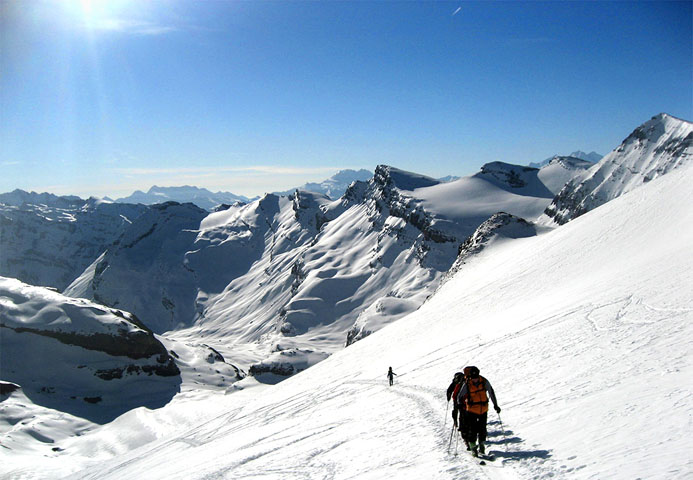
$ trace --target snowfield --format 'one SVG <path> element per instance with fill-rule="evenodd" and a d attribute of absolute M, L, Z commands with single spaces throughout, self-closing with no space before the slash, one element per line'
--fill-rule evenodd
<path fill-rule="evenodd" d="M 690 205 L 693 165 L 689 161 L 558 228 L 535 236 L 493 243 L 466 261 L 421 308 L 302 372 L 274 386 L 258 385 L 248 377 L 222 392 L 210 389 L 183 392 L 161 409 L 135 408 L 103 427 L 89 429 L 79 436 L 46 444 L 44 451 L 0 448 L 0 474 L 3 478 L 162 479 L 527 479 L 556 478 L 585 479 L 655 479 L 690 478 L 693 474 L 691 435 L 693 352 L 693 211 Z M 493 385 L 503 412 L 489 414 L 489 451 L 497 458 L 482 467 L 461 449 L 453 434 L 444 392 L 455 372 L 473 363 Z M 0 397 L 0 406 L 22 398 L 17 392 Z M 388 365 L 398 374 L 392 387 L 386 383 Z"/>

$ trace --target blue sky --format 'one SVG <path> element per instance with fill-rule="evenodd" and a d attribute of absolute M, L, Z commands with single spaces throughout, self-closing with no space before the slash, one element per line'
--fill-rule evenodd
<path fill-rule="evenodd" d="M 382 163 L 437 177 L 472 174 L 490 160 L 524 164 L 580 149 L 607 154 L 636 127 L 660 111 L 693 121 L 693 2 L 432 2 L 327 2 L 79 0 L 13 2 L 3 0 L 0 41 L 0 193 L 19 188 L 51 193 L 120 197 L 153 185 L 170 186 L 187 184 L 252 196 L 327 178 L 342 168 L 373 168 Z"/>

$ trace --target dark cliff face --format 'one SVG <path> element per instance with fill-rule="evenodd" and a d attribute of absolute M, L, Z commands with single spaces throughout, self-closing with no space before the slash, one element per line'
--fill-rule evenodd
<path fill-rule="evenodd" d="M 408 223 L 421 231 L 425 240 L 440 243 L 453 242 L 457 239 L 440 231 L 433 226 L 433 216 L 423 208 L 415 198 L 406 194 L 406 191 L 437 185 L 440 181 L 427 177 L 402 171 L 388 166 L 381 165 L 376 168 L 375 174 L 369 185 L 368 191 L 364 197 L 364 201 L 368 202 L 368 198 L 372 199 L 374 209 L 381 213 L 404 219 Z"/>

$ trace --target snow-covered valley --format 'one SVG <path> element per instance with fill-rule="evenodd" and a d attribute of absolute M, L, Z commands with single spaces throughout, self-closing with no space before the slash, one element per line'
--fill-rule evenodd
<path fill-rule="evenodd" d="M 172 379 L 178 390 L 164 406 L 141 404 L 104 423 L 33 400 L 34 388 L 8 375 L 4 356 L 0 379 L 22 387 L 0 395 L 0 474 L 5 478 L 442 478 L 684 478 L 692 474 L 689 434 L 693 397 L 690 390 L 693 305 L 693 215 L 688 198 L 693 177 L 690 123 L 659 115 L 593 167 L 562 156 L 540 170 L 497 163 L 485 165 L 477 175 L 445 183 L 381 165 L 370 182 L 355 182 L 339 201 L 305 191 L 287 197 L 271 196 L 208 215 L 190 205 L 165 204 L 144 213 L 72 283 L 65 293 L 80 300 L 5 280 L 0 286 L 3 355 L 12 355 L 12 370 L 22 371 L 21 354 L 32 358 L 31 348 L 65 359 L 75 355 L 75 372 L 86 356 L 41 336 L 46 345 L 25 341 L 30 333 L 17 331 L 19 319 L 54 327 L 66 318 L 55 314 L 56 306 L 77 304 L 91 313 L 102 308 L 90 300 L 135 313 L 172 355 L 180 373 Z M 452 435 L 445 390 L 455 372 L 472 363 L 493 383 L 503 413 L 489 413 L 489 449 L 496 459 L 481 467 Z M 533 224 L 576 173 L 578 178 L 609 178 L 597 186 L 581 180 L 602 201 L 559 223 L 544 215 L 540 224 Z M 137 374 L 114 381 L 158 383 L 157 378 Z M 388 365 L 398 374 L 393 387 L 386 386 Z M 648 181 L 629 180 L 641 166 Z M 308 368 L 276 384 L 277 376 Z M 18 291 L 35 292 L 20 302 Z"/>

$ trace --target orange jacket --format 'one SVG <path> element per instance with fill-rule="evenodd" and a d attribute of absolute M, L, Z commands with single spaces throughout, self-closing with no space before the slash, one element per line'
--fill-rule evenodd
<path fill-rule="evenodd" d="M 459 404 L 463 404 L 466 411 L 475 414 L 480 415 L 488 411 L 488 405 L 489 395 L 494 405 L 497 405 L 495 394 L 491 385 L 484 377 L 479 376 L 476 378 L 468 378 L 458 392 L 457 396 Z"/>

